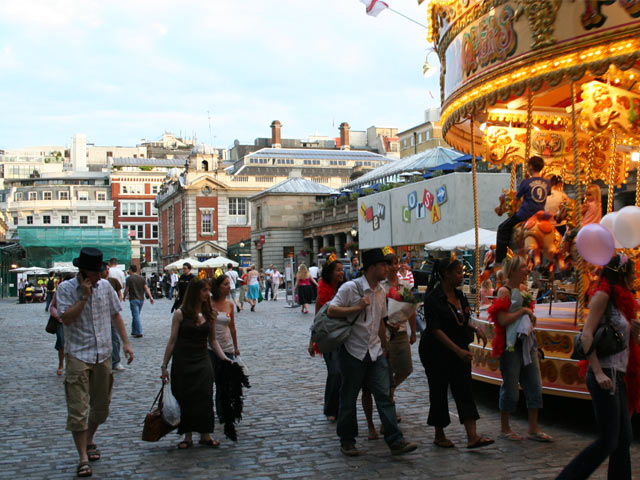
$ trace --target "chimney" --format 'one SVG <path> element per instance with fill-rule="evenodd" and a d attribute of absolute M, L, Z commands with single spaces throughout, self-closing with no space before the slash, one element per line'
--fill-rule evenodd
<path fill-rule="evenodd" d="M 70 152 L 72 166 L 72 170 L 76 172 L 84 172 L 88 171 L 87 164 L 87 155 L 86 134 L 76 134 L 72 136 L 71 154 Z"/>
<path fill-rule="evenodd" d="M 340 150 L 350 150 L 349 131 L 350 127 L 347 122 L 342 122 L 339 127 L 340 133 Z"/>
<path fill-rule="evenodd" d="M 281 122 L 278 120 L 274 120 L 271 125 L 272 135 L 272 148 L 281 148 Z"/>

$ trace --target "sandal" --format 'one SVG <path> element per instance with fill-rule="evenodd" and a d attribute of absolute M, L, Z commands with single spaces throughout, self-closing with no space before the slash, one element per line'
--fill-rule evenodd
<path fill-rule="evenodd" d="M 523 437 L 520 435 L 512 431 L 509 432 L 500 434 L 498 438 L 503 439 L 511 441 L 522 441 Z"/>
<path fill-rule="evenodd" d="M 177 444 L 177 448 L 180 449 L 187 449 L 193 446 L 193 441 L 189 440 L 190 441 L 184 440 Z"/>
<path fill-rule="evenodd" d="M 494 440 L 490 438 L 481 436 L 477 438 L 477 439 L 474 443 L 466 445 L 468 449 L 473 449 L 482 447 L 490 445 L 494 443 Z"/>
<path fill-rule="evenodd" d="M 101 456 L 100 452 L 95 444 L 88 444 L 87 447 L 87 454 L 89 461 L 93 462 L 94 461 L 100 460 Z"/>
<path fill-rule="evenodd" d="M 212 439 L 205 440 L 201 439 L 198 443 L 201 445 L 205 445 L 210 447 L 212 448 L 216 448 L 220 446 L 220 441 L 219 441 Z"/>
<path fill-rule="evenodd" d="M 374 430 L 369 432 L 368 435 L 367 439 L 370 441 L 378 440 L 379 438 L 379 437 L 378 433 Z"/>
<path fill-rule="evenodd" d="M 552 437 L 549 435 L 540 431 L 533 434 L 528 434 L 527 439 L 543 443 L 548 443 L 553 441 Z"/>
<path fill-rule="evenodd" d="M 446 438 L 442 439 L 438 439 L 433 441 L 434 445 L 435 445 L 442 448 L 453 448 L 456 446 L 453 442 Z"/>
<path fill-rule="evenodd" d="M 84 461 L 86 462 L 81 462 L 78 464 L 77 471 L 77 476 L 80 477 L 88 477 L 92 476 L 92 469 L 89 463 L 89 462 Z"/>

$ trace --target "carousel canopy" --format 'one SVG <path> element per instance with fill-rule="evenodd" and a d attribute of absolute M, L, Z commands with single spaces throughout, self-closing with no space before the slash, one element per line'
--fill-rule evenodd
<path fill-rule="evenodd" d="M 206 268 L 203 263 L 194 258 L 184 258 L 186 259 L 181 259 L 166 266 L 164 270 L 173 269 L 178 270 L 182 268 L 185 263 L 190 263 L 193 269 Z"/>
<path fill-rule="evenodd" d="M 218 256 L 209 259 L 204 262 L 202 262 L 203 268 L 220 268 L 225 267 L 229 264 L 232 264 L 233 267 L 237 267 L 239 265 L 238 262 L 232 260 L 222 256 Z"/>
<path fill-rule="evenodd" d="M 462 250 L 471 250 L 476 248 L 475 239 L 475 229 L 471 229 L 466 231 L 425 245 L 425 249 L 430 250 L 447 251 L 459 249 Z M 496 243 L 496 232 L 480 228 L 479 231 L 479 249 L 487 249 L 492 245 Z"/>

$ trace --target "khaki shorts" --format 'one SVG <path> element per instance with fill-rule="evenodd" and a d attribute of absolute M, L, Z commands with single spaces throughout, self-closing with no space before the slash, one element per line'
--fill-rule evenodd
<path fill-rule="evenodd" d="M 108 417 L 111 394 L 113 383 L 113 377 L 111 367 L 111 356 L 99 364 L 88 364 L 69 355 L 65 355 L 66 364 L 65 391 L 68 413 L 66 429 L 70 431 L 83 431 L 88 429 L 88 421 L 96 425 L 104 423 Z"/>
<path fill-rule="evenodd" d="M 411 352 L 411 347 L 408 336 L 406 332 L 394 332 L 388 344 L 389 352 L 389 361 L 393 372 L 396 376 L 406 378 L 411 374 L 413 370 Z"/>

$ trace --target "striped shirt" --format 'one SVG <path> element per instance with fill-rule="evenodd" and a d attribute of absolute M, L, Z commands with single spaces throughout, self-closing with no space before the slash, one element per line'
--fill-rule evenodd
<path fill-rule="evenodd" d="M 64 325 L 65 345 L 65 352 L 83 362 L 92 364 L 103 362 L 111 356 L 112 351 L 111 322 L 112 316 L 120 312 L 122 308 L 115 291 L 107 280 L 100 279 L 93 289 L 93 293 L 86 302 L 84 308 L 78 317 L 69 325 Z M 69 307 L 74 305 L 82 295 L 82 290 L 77 277 L 59 284 L 57 291 L 58 312 L 61 318 Z"/>
<path fill-rule="evenodd" d="M 409 288 L 413 288 L 415 284 L 413 275 L 411 270 L 407 269 L 405 274 L 403 275 L 398 269 L 397 276 L 401 285 Z"/>

